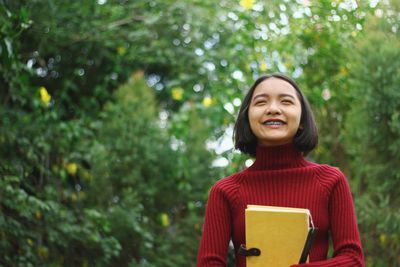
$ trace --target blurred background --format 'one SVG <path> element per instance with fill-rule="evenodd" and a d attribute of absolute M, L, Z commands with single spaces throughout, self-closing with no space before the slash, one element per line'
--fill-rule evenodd
<path fill-rule="evenodd" d="M 400 266 L 400 69 L 400 2 L 385 0 L 220 0 L 112 0 L 72 1 L 50 0 L 0 0 L 0 266 L 195 266 L 206 200 L 210 186 L 219 179 L 250 165 L 253 160 L 233 150 L 232 129 L 242 98 L 254 80 L 264 73 L 281 72 L 294 78 L 309 98 L 317 118 L 320 134 L 320 146 L 309 156 L 309 160 L 339 166 L 348 177 L 355 201 L 367 266 Z"/>

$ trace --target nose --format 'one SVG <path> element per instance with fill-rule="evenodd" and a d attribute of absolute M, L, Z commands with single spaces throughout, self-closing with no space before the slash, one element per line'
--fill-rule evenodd
<path fill-rule="evenodd" d="M 271 115 L 281 114 L 281 110 L 278 103 L 275 102 L 277 101 L 271 101 L 269 105 L 266 108 L 266 114 Z"/>

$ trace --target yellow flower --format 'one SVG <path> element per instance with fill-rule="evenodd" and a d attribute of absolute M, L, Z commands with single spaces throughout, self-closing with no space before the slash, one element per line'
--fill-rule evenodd
<path fill-rule="evenodd" d="M 29 238 L 27 240 L 28 245 L 31 246 L 33 245 L 33 241 Z"/>
<path fill-rule="evenodd" d="M 47 248 L 43 246 L 39 246 L 37 249 L 37 253 L 40 258 L 43 259 L 47 259 L 49 255 L 48 249 Z"/>
<path fill-rule="evenodd" d="M 70 175 L 75 176 L 77 172 L 77 164 L 75 163 L 70 163 L 66 164 L 65 168 Z"/>
<path fill-rule="evenodd" d="M 240 5 L 244 8 L 248 10 L 252 8 L 253 6 L 255 1 L 253 0 L 240 0 Z"/>
<path fill-rule="evenodd" d="M 293 64 L 292 62 L 288 60 L 288 61 L 285 62 L 285 67 L 289 69 L 292 68 Z"/>
<path fill-rule="evenodd" d="M 41 220 L 43 216 L 41 212 L 40 211 L 36 211 L 35 214 L 35 216 L 37 220 Z"/>
<path fill-rule="evenodd" d="M 347 68 L 343 66 L 341 66 L 340 69 L 340 74 L 343 76 L 347 76 L 348 72 Z"/>
<path fill-rule="evenodd" d="M 381 234 L 379 237 L 380 242 L 382 246 L 384 246 L 386 242 L 387 238 L 387 235 L 385 234 Z"/>
<path fill-rule="evenodd" d="M 51 99 L 51 95 L 48 92 L 46 88 L 42 86 L 42 87 L 39 88 L 40 92 L 41 101 L 47 106 L 49 105 Z"/>
<path fill-rule="evenodd" d="M 124 55 L 126 52 L 126 48 L 123 46 L 118 46 L 117 49 L 117 53 L 120 55 Z"/>
<path fill-rule="evenodd" d="M 161 213 L 160 216 L 161 225 L 164 227 L 168 227 L 170 223 L 168 214 L 166 213 Z"/>
<path fill-rule="evenodd" d="M 212 105 L 213 101 L 211 97 L 207 96 L 203 99 L 202 103 L 203 105 L 203 106 L 207 108 Z"/>
<path fill-rule="evenodd" d="M 176 87 L 172 89 L 172 97 L 173 99 L 178 101 L 181 100 L 182 100 L 184 91 L 183 90 L 182 88 L 178 88 Z"/>
<path fill-rule="evenodd" d="M 259 69 L 262 73 L 263 72 L 267 71 L 267 64 L 264 62 L 263 62 L 259 65 Z"/>

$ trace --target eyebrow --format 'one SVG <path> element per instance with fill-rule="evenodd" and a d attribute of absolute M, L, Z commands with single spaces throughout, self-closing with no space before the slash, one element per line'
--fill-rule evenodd
<path fill-rule="evenodd" d="M 253 97 L 252 100 L 253 101 L 258 98 L 263 97 L 268 97 L 269 95 L 265 93 L 260 93 L 262 94 L 259 94 Z M 280 94 L 277 96 L 282 97 L 289 97 L 295 100 L 295 97 L 293 95 L 289 94 Z"/>

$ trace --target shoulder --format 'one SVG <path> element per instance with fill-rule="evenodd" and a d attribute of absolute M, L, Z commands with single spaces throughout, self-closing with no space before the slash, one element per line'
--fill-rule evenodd
<path fill-rule="evenodd" d="M 317 166 L 317 168 L 316 168 L 319 173 L 319 174 L 331 179 L 340 179 L 345 177 L 344 173 L 337 167 L 326 164 L 316 164 Z"/>
<path fill-rule="evenodd" d="M 315 170 L 315 176 L 318 181 L 321 185 L 323 187 L 330 193 L 338 184 L 343 183 L 347 184 L 347 179 L 344 173 L 337 167 L 332 166 L 325 164 L 317 164 Z"/>
<path fill-rule="evenodd" d="M 240 182 L 243 176 L 243 171 L 242 171 L 223 178 L 217 181 L 211 188 L 211 193 L 224 194 L 222 195 L 230 196 L 235 194 L 238 189 L 240 185 Z"/>

